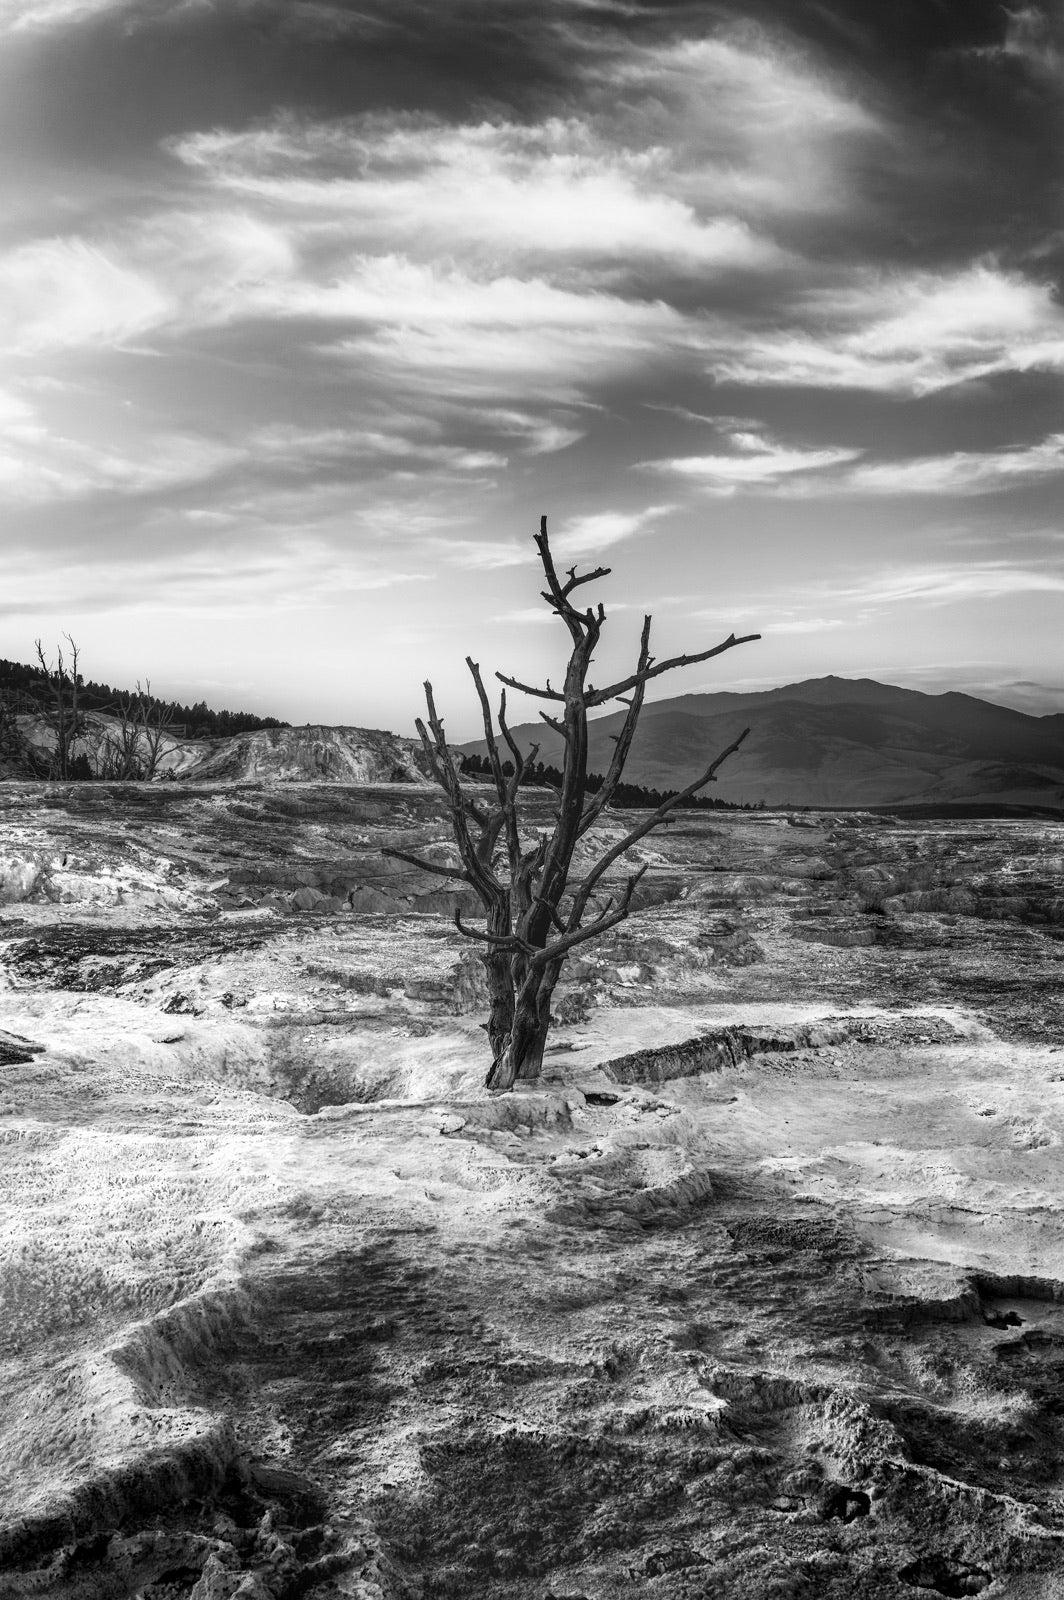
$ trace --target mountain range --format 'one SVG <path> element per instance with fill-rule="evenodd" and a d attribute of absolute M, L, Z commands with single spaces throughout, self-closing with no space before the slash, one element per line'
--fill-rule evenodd
<path fill-rule="evenodd" d="M 751 733 L 705 793 L 724 800 L 775 806 L 859 806 L 969 803 L 1047 807 L 1064 811 L 1064 713 L 1033 716 L 957 692 L 932 695 L 870 680 L 827 676 L 760 692 L 691 694 L 645 704 L 624 775 L 633 782 L 659 789 L 681 789 L 747 726 Z M 626 712 L 620 711 L 590 723 L 590 771 L 605 772 Z M 563 740 L 542 722 L 514 729 L 519 744 L 539 743 L 539 761 L 560 766 Z M 467 753 L 485 753 L 483 741 L 461 747 Z"/>

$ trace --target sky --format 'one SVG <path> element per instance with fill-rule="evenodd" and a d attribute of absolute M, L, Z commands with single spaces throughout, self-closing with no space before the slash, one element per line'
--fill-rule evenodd
<path fill-rule="evenodd" d="M 465 655 L 526 680 L 561 673 L 568 635 L 543 604 L 533 536 L 545 514 L 560 565 L 609 565 L 600 674 L 629 671 L 647 610 L 659 659 L 757 630 L 763 640 L 655 684 L 655 695 L 764 688 L 834 672 L 939 692 L 956 688 L 1039 714 L 1064 709 L 1064 171 L 1064 7 L 971 0 L 338 0 L 0 0 L 0 656 L 23 661 L 71 634 L 90 678 L 287 719 L 410 730 L 429 677 L 454 739 L 479 732 Z"/>

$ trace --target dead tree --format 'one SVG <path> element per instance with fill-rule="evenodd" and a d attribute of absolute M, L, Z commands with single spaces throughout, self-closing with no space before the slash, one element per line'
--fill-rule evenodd
<path fill-rule="evenodd" d="M 74 754 L 74 746 L 86 731 L 86 720 L 80 705 L 81 682 L 78 671 L 79 648 L 69 635 L 64 635 L 70 647 L 71 655 L 68 665 L 61 647 L 57 651 L 57 661 L 54 666 L 46 659 L 41 639 L 35 641 L 37 658 L 50 692 L 45 714 L 53 733 L 55 742 L 47 774 L 48 779 L 63 781 L 79 775 L 79 763 L 87 769 L 87 762 Z"/>
<path fill-rule="evenodd" d="M 495 795 L 489 802 L 463 784 L 435 705 L 431 683 L 425 682 L 428 719 L 416 723 L 431 775 L 444 792 L 461 866 L 452 867 L 392 848 L 384 853 L 435 875 L 466 882 L 484 907 L 484 928 L 468 927 L 456 911 L 455 922 L 461 934 L 481 945 L 490 998 L 487 1031 L 493 1058 L 486 1085 L 496 1091 L 510 1090 L 515 1080 L 538 1077 L 551 1020 L 551 999 L 566 958 L 577 947 L 602 935 L 628 918 L 645 865 L 627 875 L 623 887 L 608 892 L 606 876 L 674 810 L 712 782 L 721 764 L 743 744 L 747 728 L 680 792 L 670 796 L 600 855 L 593 865 L 571 882 L 575 848 L 616 794 L 634 738 L 647 683 L 667 672 L 707 660 L 761 635 L 732 636 L 708 650 L 656 662 L 650 651 L 651 616 L 645 615 L 636 670 L 622 680 L 599 690 L 586 680 L 606 615 L 603 605 L 580 610 L 571 599 L 576 590 L 610 573 L 604 566 L 579 576 L 575 566 L 560 580 L 550 551 L 545 516 L 535 539 L 547 584 L 542 597 L 570 631 L 571 649 L 562 689 L 533 687 L 496 672 L 503 689 L 495 727 L 479 664 L 466 657 L 478 696 Z M 531 695 L 556 707 L 557 716 L 541 710 L 541 719 L 563 739 L 562 775 L 552 829 L 531 840 L 522 829 L 517 800 L 540 748 L 520 749 L 507 722 L 505 686 Z M 616 699 L 628 709 L 601 787 L 588 791 L 588 712 Z"/>
<path fill-rule="evenodd" d="M 118 726 L 107 734 L 97 755 L 96 768 L 97 776 L 103 780 L 149 782 L 157 776 L 164 749 L 165 734 L 173 718 L 173 709 L 152 698 L 149 679 L 142 688 L 138 679 L 135 693 L 121 695 L 114 710 Z"/>

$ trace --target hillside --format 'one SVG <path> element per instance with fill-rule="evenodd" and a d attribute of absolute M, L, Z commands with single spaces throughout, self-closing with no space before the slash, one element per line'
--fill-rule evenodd
<path fill-rule="evenodd" d="M 681 788 L 747 725 L 752 730 L 741 751 L 727 763 L 711 793 L 719 799 L 772 805 L 855 806 L 971 802 L 1064 807 L 1064 715 L 1035 717 L 955 692 L 931 695 L 863 679 L 853 680 L 831 676 L 757 693 L 693 694 L 646 704 L 625 774 L 633 781 L 659 788 Z M 625 713 L 619 712 L 591 724 L 590 768 L 605 771 Z M 559 764 L 562 740 L 543 724 L 527 724 L 515 730 L 519 742 L 539 742 L 541 761 Z M 463 746 L 465 752 L 483 753 L 482 742 Z"/>
<path fill-rule="evenodd" d="M 183 779 L 206 782 L 331 780 L 353 784 L 424 781 L 414 759 L 415 742 L 387 732 L 353 727 L 329 727 L 309 725 L 266 729 L 185 747 L 186 754 L 175 775 Z"/>
<path fill-rule="evenodd" d="M 158 778 L 196 782 L 229 783 L 260 781 L 332 781 L 356 784 L 424 781 L 416 761 L 417 743 L 385 731 L 350 727 L 307 726 L 271 727 L 219 738 L 179 739 L 167 734 L 163 739 Z M 35 777 L 34 765 L 26 759 L 26 751 L 37 756 L 37 772 L 46 768 L 49 753 L 54 747 L 54 731 L 44 717 L 23 715 L 15 719 L 21 750 L 0 748 L 0 779 L 26 779 Z M 74 755 L 87 755 L 91 769 L 99 772 L 101 753 L 119 734 L 118 720 L 96 713 L 86 715 L 84 736 L 74 742 Z"/>

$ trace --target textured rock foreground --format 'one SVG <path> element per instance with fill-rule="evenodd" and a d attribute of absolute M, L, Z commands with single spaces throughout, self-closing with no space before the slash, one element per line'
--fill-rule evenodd
<path fill-rule="evenodd" d="M 485 1096 L 477 979 L 436 882 L 380 859 L 378 844 L 441 838 L 434 796 L 415 788 L 176 789 L 0 790 L 0 1183 L 4 1368 L 0 1428 L 0 1596 L 198 1600 L 366 1597 L 755 1597 L 1056 1596 L 1064 1583 L 1064 1155 L 1064 923 L 1060 826 L 1045 822 L 896 824 L 871 818 L 685 817 L 655 844 L 644 912 L 573 969 L 545 1084 L 494 1101 Z"/>

